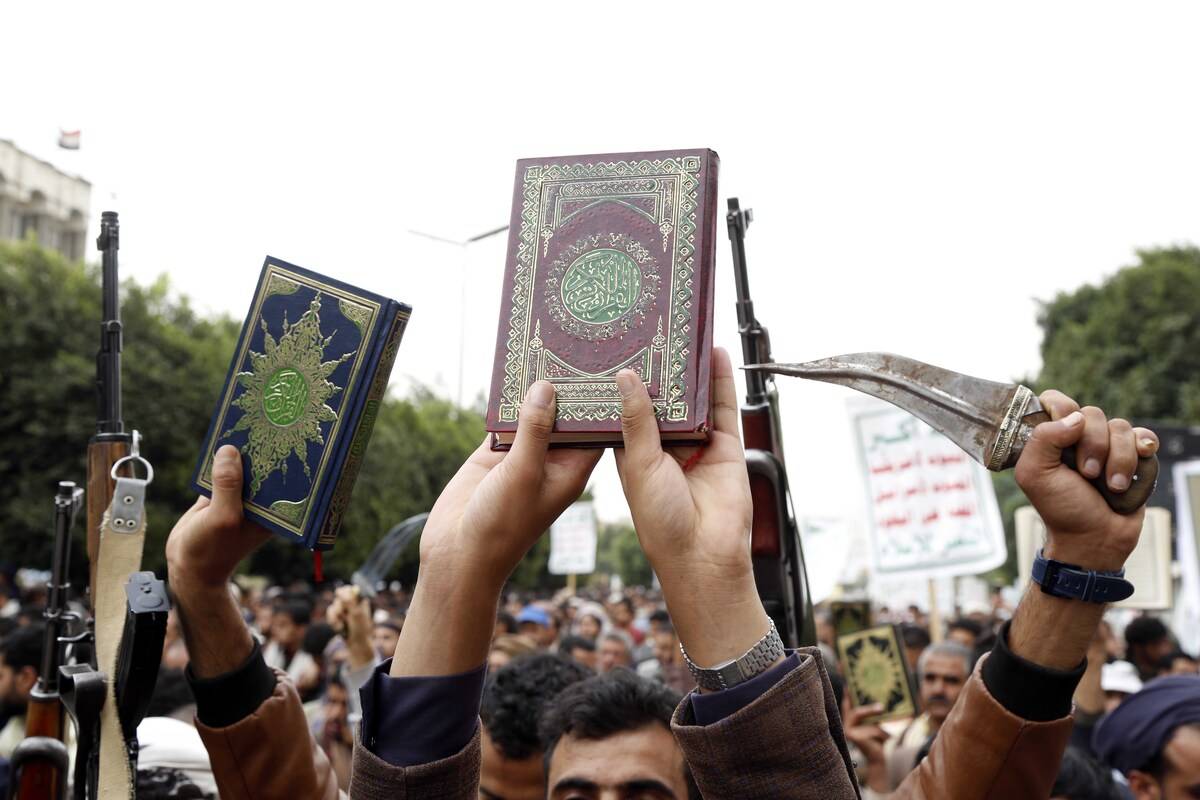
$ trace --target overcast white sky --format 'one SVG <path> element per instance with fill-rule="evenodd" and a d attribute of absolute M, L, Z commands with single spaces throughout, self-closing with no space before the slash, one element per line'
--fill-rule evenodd
<path fill-rule="evenodd" d="M 408 235 L 410 227 L 458 239 L 507 223 L 515 159 L 528 156 L 710 146 L 722 155 L 721 197 L 738 196 L 757 213 L 747 246 L 757 312 L 771 330 L 776 359 L 796 361 L 861 350 L 888 350 L 996 380 L 1038 370 L 1037 299 L 1099 279 L 1134 259 L 1134 249 L 1200 239 L 1200 5 L 1191 2 L 1092 3 L 566 3 L 408 4 L 202 3 L 189 13 L 172 3 L 8 4 L 2 16 L 0 136 L 94 181 L 93 217 L 111 207 L 121 212 L 123 273 L 146 282 L 163 273 L 201 308 L 243 316 L 264 256 L 269 253 L 411 303 L 416 309 L 393 373 L 394 391 L 419 383 L 455 396 L 463 251 Z M 862 511 L 843 389 L 788 380 L 780 385 L 793 493 L 801 516 L 859 517 Z M 465 396 L 481 397 L 489 383 L 506 238 L 497 236 L 467 253 Z M 739 360 L 728 245 L 722 226 L 718 255 L 716 339 Z M 600 515 L 607 520 L 628 516 L 609 456 L 594 478 Z M 83 130 L 83 151 L 69 154 L 54 147 L 59 126 Z"/>

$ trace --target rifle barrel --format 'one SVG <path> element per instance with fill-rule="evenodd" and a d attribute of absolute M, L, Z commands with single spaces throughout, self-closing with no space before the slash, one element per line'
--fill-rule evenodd
<path fill-rule="evenodd" d="M 102 253 L 102 276 L 103 318 L 101 324 L 100 348 L 97 357 L 97 385 L 99 396 L 99 412 L 97 422 L 97 433 L 100 437 L 125 434 L 121 403 L 121 369 L 122 325 L 120 317 L 118 260 L 119 240 L 119 225 L 117 212 L 102 212 L 101 229 L 96 245 Z"/>

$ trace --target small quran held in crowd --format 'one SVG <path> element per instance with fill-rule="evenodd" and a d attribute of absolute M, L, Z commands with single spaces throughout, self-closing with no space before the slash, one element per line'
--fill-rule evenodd
<path fill-rule="evenodd" d="M 507 449 L 514 439 L 521 402 L 529 386 L 540 379 L 550 381 L 556 388 L 557 418 L 551 446 L 610 446 L 621 444 L 620 399 L 614 376 L 624 368 L 637 372 L 649 390 L 664 443 L 692 444 L 707 440 L 710 428 L 709 369 L 712 338 L 714 244 L 716 240 L 718 155 L 704 149 L 522 159 L 518 160 L 494 370 L 486 423 L 496 449 Z"/>
<path fill-rule="evenodd" d="M 916 710 L 911 677 L 900 636 L 894 625 L 881 625 L 837 637 L 838 655 L 846 681 L 846 690 L 855 708 L 878 703 L 885 709 L 875 720 L 880 721 L 896 718 L 915 716 Z"/>
<path fill-rule="evenodd" d="M 193 481 L 197 491 L 212 496 L 212 458 L 221 445 L 234 444 L 243 454 L 245 516 L 291 541 L 319 551 L 333 548 L 411 310 L 408 306 L 268 256 L 250 306 L 224 386 L 221 390 Z"/>

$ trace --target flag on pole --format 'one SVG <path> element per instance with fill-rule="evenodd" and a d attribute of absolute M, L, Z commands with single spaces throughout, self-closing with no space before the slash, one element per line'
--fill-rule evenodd
<path fill-rule="evenodd" d="M 79 150 L 81 143 L 81 130 L 68 131 L 60 129 L 59 139 L 58 143 L 60 148 L 71 150 Z"/>

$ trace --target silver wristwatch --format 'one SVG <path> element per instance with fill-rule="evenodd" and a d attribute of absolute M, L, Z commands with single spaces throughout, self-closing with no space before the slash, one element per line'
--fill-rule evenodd
<path fill-rule="evenodd" d="M 785 654 L 784 646 L 773 621 L 768 618 L 770 626 L 768 632 L 748 651 L 740 657 L 709 668 L 702 668 L 691 660 L 681 642 L 680 649 L 689 668 L 699 688 L 712 691 L 731 688 L 763 673 Z"/>

